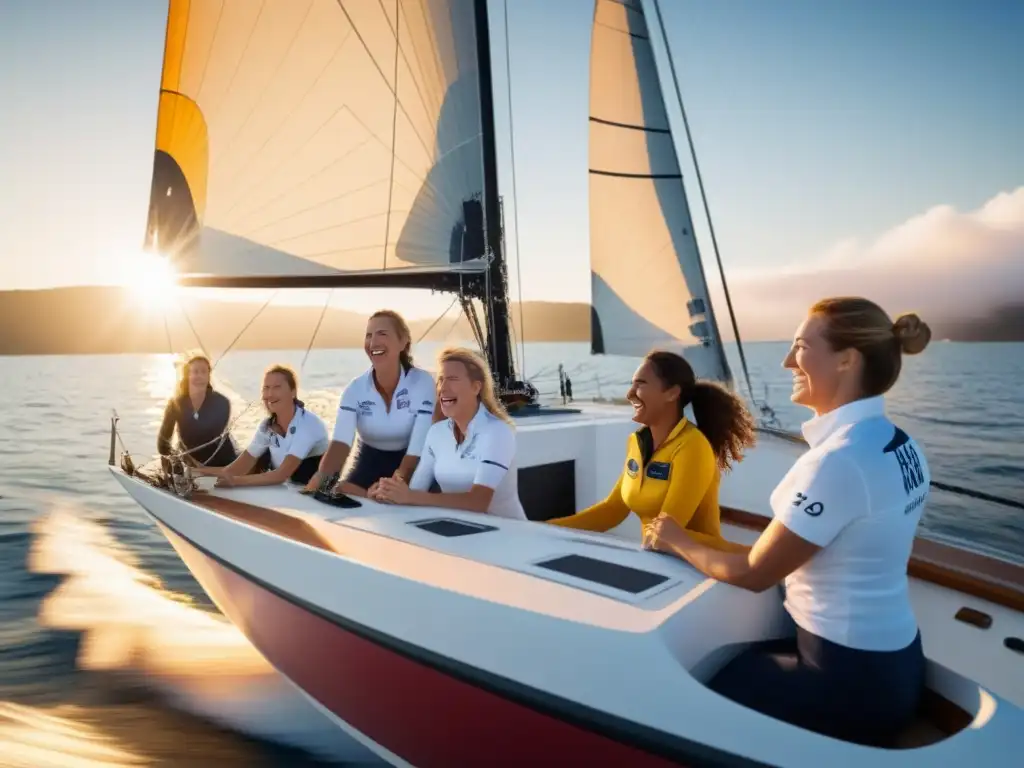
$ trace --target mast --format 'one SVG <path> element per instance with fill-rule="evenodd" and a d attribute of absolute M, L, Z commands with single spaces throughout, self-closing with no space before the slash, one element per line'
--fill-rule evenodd
<path fill-rule="evenodd" d="M 487 0 L 474 0 L 475 10 L 483 149 L 485 238 L 492 255 L 488 271 L 489 294 L 485 302 L 487 342 L 486 353 L 499 390 L 511 383 L 515 376 L 511 352 L 507 274 L 502 248 L 503 244 L 497 170 L 493 93 Z"/>

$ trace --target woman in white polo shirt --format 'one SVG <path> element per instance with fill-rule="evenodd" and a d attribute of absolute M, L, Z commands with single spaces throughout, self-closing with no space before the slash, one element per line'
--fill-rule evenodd
<path fill-rule="evenodd" d="M 518 496 L 516 454 L 516 438 L 512 421 L 496 397 L 493 380 L 486 362 L 477 354 L 464 347 L 444 350 L 439 356 L 438 397 L 445 420 L 433 424 L 427 434 L 422 457 L 408 485 L 400 478 L 383 478 L 370 497 L 383 502 L 416 506 L 435 506 L 489 514 L 519 520 L 527 519 Z M 435 480 L 441 489 L 438 494 L 429 491 Z"/>
<path fill-rule="evenodd" d="M 274 365 L 265 372 L 262 390 L 262 398 L 269 415 L 259 426 L 248 448 L 226 467 L 198 467 L 192 470 L 199 475 L 217 476 L 217 487 L 241 487 L 275 485 L 290 480 L 297 483 L 306 483 L 315 471 L 329 443 L 326 425 L 319 416 L 306 410 L 302 401 L 297 398 L 297 378 L 293 370 L 286 366 Z"/>
<path fill-rule="evenodd" d="M 353 379 L 346 387 L 341 397 L 331 443 L 318 468 L 304 490 L 315 492 L 324 480 L 340 471 L 349 455 L 358 434 L 359 448 L 350 469 L 337 485 L 339 491 L 364 497 L 380 478 L 399 475 L 408 480 L 418 463 L 426 434 L 432 422 L 435 398 L 435 385 L 430 373 L 413 365 L 410 331 L 404 319 L 393 310 L 379 310 L 372 315 L 367 324 L 364 347 L 371 364 L 369 370 Z"/>
<path fill-rule="evenodd" d="M 709 684 L 712 689 L 737 702 L 774 717 L 831 736 L 870 745 L 885 746 L 914 718 L 924 687 L 925 664 L 918 625 L 910 602 L 907 569 L 913 542 L 929 491 L 930 474 L 921 446 L 885 416 L 883 395 L 894 385 L 900 373 L 902 354 L 920 354 L 930 339 L 930 329 L 914 314 L 901 315 L 894 323 L 880 307 L 866 299 L 844 297 L 818 301 L 800 327 L 783 365 L 793 373 L 792 401 L 812 409 L 816 415 L 801 428 L 810 447 L 778 485 L 769 499 L 775 517 L 747 554 L 722 553 L 692 541 L 681 529 L 653 525 L 645 534 L 645 546 L 681 556 L 706 575 L 757 592 L 785 581 L 785 607 L 795 624 L 795 642 L 750 647 L 727 665 Z"/>

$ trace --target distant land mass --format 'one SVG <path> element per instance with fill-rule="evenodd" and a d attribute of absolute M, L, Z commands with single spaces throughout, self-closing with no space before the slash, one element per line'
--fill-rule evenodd
<path fill-rule="evenodd" d="M 143 310 L 127 288 L 97 286 L 34 290 L 0 291 L 0 355 L 59 355 L 141 353 L 168 353 L 168 333 L 176 352 L 198 348 L 196 332 L 208 350 L 222 350 L 230 344 L 256 314 L 262 304 L 185 296 L 179 300 L 184 313 L 175 307 L 165 313 Z M 244 332 L 232 348 L 239 350 L 276 349 L 306 349 L 322 312 L 322 306 L 277 305 L 269 304 Z M 590 306 L 582 303 L 523 302 L 523 319 L 529 341 L 587 341 L 590 333 Z M 359 348 L 363 343 L 367 315 L 329 307 L 315 338 L 314 348 Z M 457 343 L 473 339 L 471 328 L 459 309 L 454 308 L 424 338 L 425 342 L 444 339 Z M 409 321 L 412 335 L 416 340 L 434 323 L 436 318 Z M 519 325 L 519 306 L 514 304 L 515 324 Z"/>
<path fill-rule="evenodd" d="M 0 355 L 49 355 L 151 353 L 168 353 L 168 332 L 176 352 L 198 347 L 193 327 L 209 350 L 221 350 L 230 345 L 259 309 L 259 304 L 187 296 L 180 299 L 184 313 L 176 308 L 168 311 L 166 328 L 163 313 L 141 310 L 127 288 L 97 286 L 13 291 L 0 291 Z M 247 328 L 233 349 L 306 349 L 323 307 L 270 304 Z M 587 303 L 523 302 L 522 312 L 527 342 L 584 342 L 590 339 L 590 308 Z M 933 339 L 959 341 L 1024 341 L 1024 303 L 995 308 L 987 317 L 964 317 L 932 322 Z M 314 348 L 349 348 L 362 346 L 366 315 L 330 307 L 315 338 Z M 472 332 L 464 317 L 453 308 L 425 337 L 426 342 L 447 339 L 456 343 L 472 339 Z M 416 340 L 434 323 L 434 319 L 409 321 Z M 740 330 L 757 327 L 757 317 L 739 310 Z M 514 303 L 512 312 L 517 328 L 519 324 L 519 307 Z M 723 333 L 728 334 L 728 320 L 719 318 Z M 765 340 L 748 331 L 744 339 Z"/>

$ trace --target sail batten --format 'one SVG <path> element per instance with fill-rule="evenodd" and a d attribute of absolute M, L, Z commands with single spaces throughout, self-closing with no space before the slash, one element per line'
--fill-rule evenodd
<path fill-rule="evenodd" d="M 699 376 L 725 381 L 730 375 L 713 318 L 683 181 L 641 0 L 596 0 L 592 32 L 589 132 L 589 178 L 593 353 L 641 356 L 657 347 L 683 353 Z"/>
<path fill-rule="evenodd" d="M 234 285 L 248 277 L 331 276 L 418 269 L 432 275 L 459 271 L 459 264 L 483 258 L 483 233 L 467 238 L 470 229 L 483 227 L 483 133 L 474 0 L 285 0 L 205 2 L 170 0 L 158 113 L 157 140 L 146 242 L 170 257 L 185 283 L 194 278 Z M 482 245 L 467 252 L 464 241 Z"/>

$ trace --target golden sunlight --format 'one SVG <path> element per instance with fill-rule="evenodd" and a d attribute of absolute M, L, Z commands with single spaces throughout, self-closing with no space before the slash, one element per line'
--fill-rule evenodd
<path fill-rule="evenodd" d="M 172 264 L 165 257 L 141 251 L 128 262 L 124 275 L 124 284 L 129 290 L 136 303 L 153 311 L 162 312 L 174 308 L 179 296 L 180 288 L 177 284 L 177 273 Z"/>

